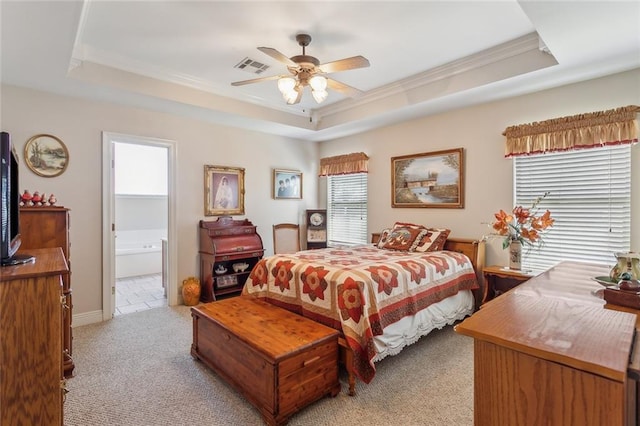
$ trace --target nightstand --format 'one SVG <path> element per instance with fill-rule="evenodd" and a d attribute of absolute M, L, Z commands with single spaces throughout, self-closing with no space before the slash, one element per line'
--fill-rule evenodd
<path fill-rule="evenodd" d="M 503 266 L 492 265 L 483 268 L 483 272 L 486 290 L 482 303 L 483 304 L 507 291 L 512 289 L 525 282 L 537 274 L 532 271 L 523 271 L 513 270 Z"/>

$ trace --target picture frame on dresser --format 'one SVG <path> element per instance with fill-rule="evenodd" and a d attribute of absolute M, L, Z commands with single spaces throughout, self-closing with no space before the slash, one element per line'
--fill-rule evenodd
<path fill-rule="evenodd" d="M 391 187 L 392 207 L 444 208 L 464 208 L 464 152 L 462 148 L 391 157 L 392 177 Z"/>
<path fill-rule="evenodd" d="M 204 165 L 204 192 L 205 216 L 220 216 L 241 215 L 245 215 L 244 202 L 245 189 L 244 184 L 245 168 L 209 165 Z"/>

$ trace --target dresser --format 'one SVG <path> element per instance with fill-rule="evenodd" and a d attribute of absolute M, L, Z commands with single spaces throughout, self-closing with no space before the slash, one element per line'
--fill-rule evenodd
<path fill-rule="evenodd" d="M 68 208 L 53 206 L 25 206 L 20 208 L 20 226 L 22 243 L 19 250 L 28 253 L 37 248 L 53 248 L 60 247 L 64 256 L 70 273 L 63 275 L 63 292 L 66 302 L 62 326 L 63 332 L 64 366 L 65 377 L 73 376 L 74 364 L 72 357 L 72 313 L 73 309 L 71 283 L 71 245 L 69 236 L 70 224 L 70 212 Z"/>
<path fill-rule="evenodd" d="M 485 304 L 481 309 L 454 328 L 457 332 L 474 338 L 474 414 L 476 426 L 504 424 L 533 425 L 636 425 L 637 383 L 629 375 L 629 371 L 636 325 L 636 315 L 606 308 L 601 294 L 604 287 L 592 280 L 593 277 L 607 275 L 610 267 L 578 262 L 563 262 Z"/>
<path fill-rule="evenodd" d="M 49 249 L 33 249 L 28 252 L 35 257 L 35 262 L 12 266 L 0 267 L 0 333 L 2 344 L 0 351 L 0 424 L 4 426 L 24 425 L 61 426 L 63 422 L 63 395 L 65 391 L 63 368 L 62 324 L 64 300 L 61 283 L 69 271 L 61 248 Z"/>
<path fill-rule="evenodd" d="M 214 221 L 208 221 L 200 220 L 199 225 L 199 245 L 201 296 L 201 302 L 211 302 L 222 296 L 239 294 L 255 264 L 264 256 L 264 250 L 262 240 L 254 225 L 247 219 L 241 220 L 235 220 L 230 217 L 221 217 Z"/>

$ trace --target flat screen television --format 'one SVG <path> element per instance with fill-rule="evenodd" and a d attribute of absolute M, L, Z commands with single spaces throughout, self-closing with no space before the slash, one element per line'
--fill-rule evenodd
<path fill-rule="evenodd" d="M 0 132 L 0 241 L 0 266 L 12 265 L 29 262 L 35 260 L 31 255 L 19 254 L 17 252 L 21 244 L 20 231 L 20 222 L 19 218 L 20 210 L 19 176 L 18 157 L 14 148 L 11 143 L 11 139 L 9 133 L 5 132 Z"/>

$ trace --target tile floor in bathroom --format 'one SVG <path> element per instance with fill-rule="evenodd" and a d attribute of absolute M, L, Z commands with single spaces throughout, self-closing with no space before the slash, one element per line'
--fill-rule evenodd
<path fill-rule="evenodd" d="M 116 306 L 114 316 L 165 306 L 167 305 L 165 290 L 162 285 L 162 274 L 153 274 L 140 276 L 121 278 L 116 280 Z"/>

